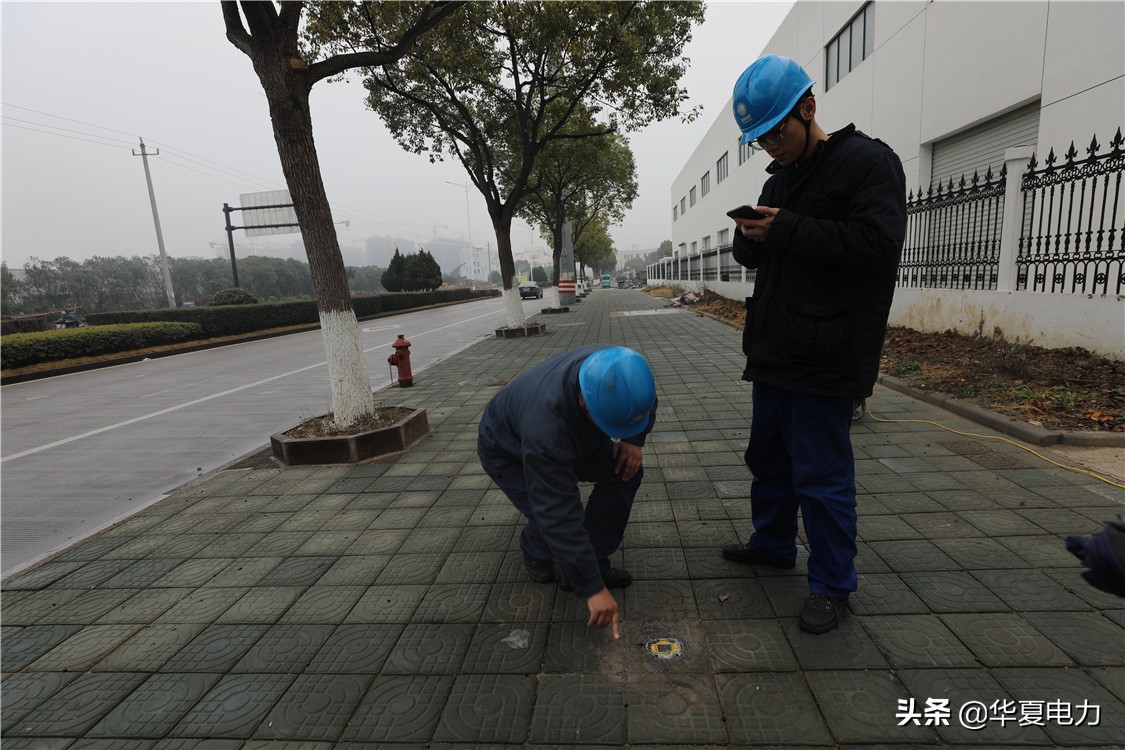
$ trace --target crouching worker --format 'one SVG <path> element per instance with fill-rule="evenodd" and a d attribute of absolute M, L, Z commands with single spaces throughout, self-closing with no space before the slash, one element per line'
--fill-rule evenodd
<path fill-rule="evenodd" d="M 559 354 L 520 375 L 489 401 L 479 425 L 478 453 L 483 469 L 527 520 L 519 539 L 526 571 L 531 579 L 542 584 L 556 581 L 555 562 L 562 588 L 586 600 L 590 615 L 588 626 L 612 627 L 615 638 L 619 637 L 618 605 L 609 589 L 627 587 L 633 579 L 627 571 L 611 567 L 608 559 L 619 548 L 643 474 L 642 447 L 654 425 L 657 402 L 652 371 L 643 357 L 632 349 L 594 344 Z M 581 481 L 595 483 L 584 509 L 578 485 Z"/>

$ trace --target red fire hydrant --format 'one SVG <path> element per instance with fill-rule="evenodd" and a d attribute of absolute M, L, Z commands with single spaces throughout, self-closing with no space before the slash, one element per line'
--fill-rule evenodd
<path fill-rule="evenodd" d="M 398 383 L 400 387 L 409 387 L 413 385 L 413 378 L 410 363 L 410 353 L 409 348 L 412 344 L 404 338 L 404 334 L 399 334 L 396 341 L 391 344 L 395 351 L 388 359 L 389 364 L 397 366 L 398 372 Z"/>

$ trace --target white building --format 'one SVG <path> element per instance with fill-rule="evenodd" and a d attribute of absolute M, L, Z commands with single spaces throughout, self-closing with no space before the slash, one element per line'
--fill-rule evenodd
<path fill-rule="evenodd" d="M 798 61 L 814 79 L 818 121 L 828 133 L 854 122 L 857 128 L 888 143 L 902 159 L 908 185 L 914 192 L 973 171 L 999 170 L 1009 147 L 1031 145 L 1040 163 L 1052 149 L 1060 156 L 1074 143 L 1081 159 L 1095 135 L 1103 153 L 1125 120 L 1125 2 L 959 2 L 955 0 L 904 2 L 851 2 L 797 2 L 761 53 L 776 53 Z M 1003 288 L 1004 283 L 991 290 L 898 288 L 890 323 L 928 330 L 977 331 L 980 324 L 1047 346 L 1077 345 L 1120 356 L 1123 348 L 1123 299 L 1110 282 L 1108 295 L 1047 294 Z M 741 146 L 729 99 L 671 187 L 672 248 L 681 262 L 730 243 L 734 224 L 724 213 L 737 205 L 757 202 L 770 158 Z M 726 261 L 721 273 L 700 282 L 731 298 L 740 298 L 753 292 L 741 269 Z M 757 55 L 748 51 L 746 59 L 730 71 L 730 85 Z M 1109 222 L 1121 234 L 1123 208 Z M 1098 328 L 1096 335 L 1072 336 L 1073 330 L 1087 331 Z"/>

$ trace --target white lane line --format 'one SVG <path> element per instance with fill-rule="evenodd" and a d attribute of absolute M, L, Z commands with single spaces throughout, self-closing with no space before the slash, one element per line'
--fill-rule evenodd
<path fill-rule="evenodd" d="M 136 423 L 177 411 L 211 400 L 222 397 L 280 379 L 326 365 L 326 361 L 320 362 L 227 390 L 110 425 L 76 435 L 0 458 L 0 463 L 30 455 Z M 492 316 L 503 311 L 496 311 L 416 334 L 415 339 L 479 319 Z M 391 341 L 379 346 L 365 349 L 365 353 L 390 346 Z"/>

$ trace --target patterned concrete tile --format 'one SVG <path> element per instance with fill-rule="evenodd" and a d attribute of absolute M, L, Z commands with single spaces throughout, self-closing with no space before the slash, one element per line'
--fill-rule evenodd
<path fill-rule="evenodd" d="M 435 584 L 431 586 L 419 604 L 412 619 L 416 622 L 445 623 L 461 622 L 468 623 L 475 623 L 479 621 L 492 586 L 488 584 Z"/>
<path fill-rule="evenodd" d="M 551 619 L 555 590 L 554 586 L 528 582 L 500 583 L 491 587 L 481 618 L 482 622 L 504 622 L 519 623 L 546 622 Z"/>
<path fill-rule="evenodd" d="M 1032 568 L 1068 567 L 1078 565 L 1077 560 L 1065 547 L 1065 540 L 1059 536 L 1044 534 L 1033 536 L 1008 536 L 1002 537 L 997 540 L 1025 561 Z"/>
<path fill-rule="evenodd" d="M 185 716 L 172 731 L 172 735 L 178 737 L 215 739 L 220 738 L 244 739 L 251 736 L 257 726 L 295 679 L 293 675 L 236 674 L 223 676 Z"/>
<path fill-rule="evenodd" d="M 1072 660 L 1057 646 L 1041 634 L 1019 615 L 1008 612 L 975 614 L 942 614 L 942 619 L 958 637 L 973 651 L 983 664 L 989 667 L 1018 666 L 1068 666 L 1073 664 Z"/>
<path fill-rule="evenodd" d="M 150 677 L 112 710 L 90 730 L 89 737 L 143 738 L 164 736 L 221 677 L 217 674 L 158 674 Z"/>
<path fill-rule="evenodd" d="M 280 618 L 280 622 L 291 623 L 310 623 L 341 624 L 356 602 L 368 589 L 363 586 L 339 586 L 317 585 L 307 589 L 300 597 Z"/>
<path fill-rule="evenodd" d="M 263 586 L 251 589 L 214 619 L 215 623 L 273 624 L 286 612 L 301 595 L 305 588 L 298 586 Z"/>
<path fill-rule="evenodd" d="M 391 555 L 351 555 L 338 558 L 318 582 L 319 585 L 330 586 L 344 585 L 369 586 L 374 582 L 378 575 L 391 559 Z"/>
<path fill-rule="evenodd" d="M 521 743 L 527 737 L 533 703 L 536 681 L 534 677 L 511 675 L 460 675 L 455 680 L 434 734 L 436 741 L 480 743 L 487 742 Z"/>
<path fill-rule="evenodd" d="M 402 633 L 388 656 L 383 670 L 383 674 L 456 674 L 462 663 L 475 628 L 470 624 L 460 623 L 442 624 L 419 623 L 408 626 Z"/>
<path fill-rule="evenodd" d="M 183 562 L 156 582 L 154 586 L 173 587 L 197 587 L 203 585 L 233 561 L 216 557 L 215 559 L 191 559 Z"/>
<path fill-rule="evenodd" d="M 79 676 L 57 691 L 29 713 L 9 731 L 11 738 L 28 737 L 77 737 L 85 733 L 119 702 L 146 679 L 146 674 L 86 674 Z"/>
<path fill-rule="evenodd" d="M 698 615 L 692 589 L 688 582 L 669 580 L 655 580 L 651 581 L 636 581 L 623 592 L 629 617 L 635 619 L 672 618 Z"/>
<path fill-rule="evenodd" d="M 50 562 L 39 566 L 33 569 L 19 573 L 3 583 L 3 592 L 22 590 L 40 590 L 82 567 L 83 563 L 76 561 L 69 562 Z"/>
<path fill-rule="evenodd" d="M 797 618 L 783 618 L 780 623 L 800 666 L 806 670 L 883 670 L 888 668 L 888 662 L 875 643 L 862 626 L 860 618 L 846 614 L 835 630 L 820 634 L 810 634 L 800 630 Z"/>
<path fill-rule="evenodd" d="M 723 703 L 727 708 L 725 719 L 733 743 L 757 746 L 767 743 L 789 744 L 794 743 L 832 743 L 832 738 L 823 720 L 819 717 L 817 707 L 810 689 L 801 675 L 795 672 L 757 672 L 752 674 L 723 675 L 718 678 L 719 688 Z"/>
<path fill-rule="evenodd" d="M 138 592 L 123 603 L 108 612 L 99 619 L 99 624 L 132 623 L 142 624 L 150 622 L 193 591 L 191 588 L 152 588 Z"/>
<path fill-rule="evenodd" d="M 684 551 L 680 549 L 669 547 L 661 548 L 628 548 L 624 551 L 626 567 L 634 576 L 637 580 L 668 579 L 680 579 L 688 577 L 688 569 Z"/>
<path fill-rule="evenodd" d="M 732 523 L 726 519 L 726 512 L 720 505 L 715 513 L 722 515 L 720 520 L 690 520 L 677 523 L 678 531 L 681 543 L 686 547 L 721 548 L 736 532 Z"/>
<path fill-rule="evenodd" d="M 995 540 L 982 538 L 966 538 L 964 539 L 938 539 L 934 541 L 935 545 L 961 568 L 967 570 L 994 569 L 1026 569 L 1028 565 L 1026 561 L 1006 546 Z"/>
<path fill-rule="evenodd" d="M 12 627 L 5 625 L 3 630 L 2 639 L 3 646 L 0 650 L 0 670 L 7 673 L 19 671 L 69 638 L 79 631 L 82 626 L 74 625 L 33 625 L 25 627 Z"/>
<path fill-rule="evenodd" d="M 164 664 L 162 671 L 166 673 L 177 672 L 204 672 L 223 673 L 229 671 L 269 628 L 265 625 L 212 625 L 204 628 L 201 632 Z"/>
<path fill-rule="evenodd" d="M 202 624 L 152 624 L 144 627 L 93 666 L 93 671 L 104 672 L 155 672 L 185 645 L 196 637 L 206 626 Z"/>
<path fill-rule="evenodd" d="M 306 586 L 313 585 L 335 562 L 335 558 L 325 557 L 290 557 L 282 562 L 261 580 L 259 585 L 266 586 Z"/>
<path fill-rule="evenodd" d="M 707 645 L 710 651 L 715 672 L 732 672 L 797 671 L 798 662 L 781 627 L 775 619 L 738 619 L 734 620 L 711 620 L 704 623 Z"/>
<path fill-rule="evenodd" d="M 733 562 L 722 557 L 719 549 L 695 548 L 680 550 L 688 567 L 688 576 L 693 580 L 712 578 L 751 578 L 755 576 L 754 567 Z M 727 541 L 734 541 L 733 538 Z M 667 548 L 673 550 L 676 548 Z"/>
<path fill-rule="evenodd" d="M 1095 744 L 1112 745 L 1125 736 L 1125 705 L 1085 672 L 1072 669 L 1022 669 L 1003 668 L 994 670 L 991 675 L 1009 691 L 1015 701 L 1020 701 L 1022 710 L 1016 714 L 1028 722 L 1028 705 L 1035 706 L 1043 731 L 1058 745 L 1066 747 Z"/>
<path fill-rule="evenodd" d="M 444 556 L 433 554 L 406 554 L 400 553 L 395 555 L 377 577 L 376 582 L 382 586 L 409 584 L 421 584 L 428 585 L 434 583 L 441 568 L 444 563 Z"/>
<path fill-rule="evenodd" d="M 631 523 L 626 527 L 625 544 L 630 547 L 679 547 L 680 541 L 677 525 L 673 522 L 642 522 L 640 523 Z"/>
<path fill-rule="evenodd" d="M 405 627 L 397 624 L 345 624 L 335 628 L 328 638 L 304 668 L 305 673 L 346 674 L 376 674 L 384 668 L 388 655 Z M 310 625 L 301 627 L 308 630 Z"/>
<path fill-rule="evenodd" d="M 215 588 L 199 589 L 187 596 L 156 619 L 156 623 L 207 624 L 212 622 L 241 599 L 250 590 L 246 587 L 228 588 Z"/>
<path fill-rule="evenodd" d="M 115 625 L 94 625 L 85 627 L 28 665 L 27 669 L 34 671 L 65 671 L 86 672 L 107 653 L 113 650 L 135 633 L 142 626 L 135 624 Z"/>
<path fill-rule="evenodd" d="M 900 575 L 902 579 L 918 597 L 922 599 L 933 612 L 992 612 L 1009 610 L 1006 604 L 982 583 L 967 572 L 959 571 L 934 571 L 927 573 L 919 573 L 905 572 Z"/>
<path fill-rule="evenodd" d="M 544 743 L 576 744 L 603 743 L 622 745 L 625 738 L 625 711 L 622 685 L 613 684 L 603 675 L 566 676 L 562 675 L 544 675 L 539 681 L 531 724 L 531 742 L 538 746 Z"/>
<path fill-rule="evenodd" d="M 857 589 L 849 598 L 849 609 L 857 615 L 925 613 L 929 611 L 927 606 L 910 588 L 898 574 L 887 573 L 860 574 Z"/>
<path fill-rule="evenodd" d="M 410 623 L 414 613 L 429 587 L 420 585 L 372 585 L 357 602 L 344 621 L 348 623 Z"/>
<path fill-rule="evenodd" d="M 862 618 L 861 623 L 888 660 L 892 668 L 971 667 L 978 665 L 975 656 L 959 641 L 942 621 L 933 615 L 901 615 L 897 616 L 867 616 Z"/>
<path fill-rule="evenodd" d="M 254 734 L 256 738 L 271 739 L 322 741 L 329 742 L 339 737 L 371 678 L 357 675 L 327 675 L 305 674 L 297 677 L 273 707 L 262 719 Z"/>
<path fill-rule="evenodd" d="M 329 625 L 283 624 L 270 627 L 250 648 L 230 671 L 236 672 L 269 673 L 301 673 L 332 634 L 334 627 Z"/>
<path fill-rule="evenodd" d="M 547 673 L 581 674 L 586 673 L 601 673 L 603 663 L 611 645 L 612 635 L 607 635 L 604 630 L 586 629 L 585 622 L 561 622 L 556 619 L 551 625 L 546 644 L 543 671 Z"/>
<path fill-rule="evenodd" d="M 898 540 L 894 541 L 870 541 L 869 546 L 897 573 L 923 571 L 952 570 L 960 569 L 957 563 L 946 555 L 934 543 L 927 540 Z"/>
<path fill-rule="evenodd" d="M 491 583 L 496 580 L 504 555 L 501 550 L 491 552 L 459 552 L 449 553 L 435 580 L 439 584 L 464 583 Z"/>
<path fill-rule="evenodd" d="M 1125 627 L 1100 614 L 1077 612 L 1041 612 L 1027 615 L 1023 617 L 1079 664 L 1086 666 L 1125 666 L 1125 652 L 1112 644 L 1125 644 Z"/>
<path fill-rule="evenodd" d="M 627 738 L 630 743 L 660 742 L 723 743 L 727 741 L 727 733 L 722 710 L 714 680 L 711 676 L 675 674 L 651 678 L 643 682 L 630 683 L 627 693 L 628 706 L 626 710 Z"/>
<path fill-rule="evenodd" d="M 380 676 L 375 678 L 356 708 L 352 718 L 343 732 L 343 738 L 347 740 L 361 740 L 365 743 L 354 747 L 371 748 L 366 742 L 391 743 L 420 742 L 419 748 L 429 747 L 427 741 L 432 737 L 454 680 L 453 676 Z M 380 743 L 381 748 L 389 745 Z"/>
<path fill-rule="evenodd" d="M 36 673 L 29 672 L 9 676 L 0 683 L 0 690 L 3 694 L 3 711 L 0 715 L 0 731 L 7 735 L 10 728 L 21 719 L 55 693 L 77 677 L 75 673 Z"/>
<path fill-rule="evenodd" d="M 737 579 L 710 579 L 692 582 L 697 609 L 700 617 L 708 619 L 761 618 L 773 617 L 775 613 L 763 586 L 756 580 Z"/>
<path fill-rule="evenodd" d="M 907 689 L 891 674 L 883 671 L 815 671 L 804 674 L 823 717 L 836 741 L 840 743 L 933 743 L 935 736 L 933 728 L 909 724 L 898 726 L 894 717 L 894 712 L 899 700 L 908 695 Z"/>
<path fill-rule="evenodd" d="M 1121 667 L 1092 667 L 1084 670 L 1089 674 L 1108 690 L 1120 701 L 1125 702 L 1125 668 Z"/>
<path fill-rule="evenodd" d="M 983 583 L 1014 611 L 1043 611 L 1052 612 L 1068 610 L 1083 611 L 1088 609 L 1088 605 L 1041 571 L 1027 570 L 972 570 L 972 575 Z"/>
<path fill-rule="evenodd" d="M 542 664 L 549 625 L 545 623 L 525 623 L 483 624 L 478 626 L 469 645 L 461 669 L 462 673 L 469 674 L 485 673 L 532 674 L 538 673 Z"/>

